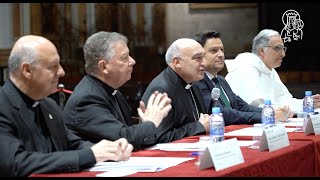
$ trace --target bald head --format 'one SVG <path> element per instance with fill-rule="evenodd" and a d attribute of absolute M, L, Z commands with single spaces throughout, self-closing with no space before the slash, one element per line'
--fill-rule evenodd
<path fill-rule="evenodd" d="M 10 54 L 9 60 L 8 63 L 9 70 L 10 72 L 14 72 L 18 70 L 22 62 L 33 63 L 38 59 L 39 59 L 41 55 L 40 51 L 41 51 L 48 48 L 56 52 L 57 52 L 56 48 L 52 42 L 45 38 L 40 36 L 31 35 L 27 35 L 22 37 L 18 39 L 14 45 Z"/>
<path fill-rule="evenodd" d="M 180 38 L 182 39 L 178 39 L 171 44 L 166 53 L 166 61 L 169 67 L 171 67 L 173 71 L 175 71 L 185 82 L 190 83 L 197 81 L 203 78 L 204 76 L 204 69 L 206 65 L 204 61 L 205 50 L 204 49 L 198 42 L 190 38 Z"/>
<path fill-rule="evenodd" d="M 38 100 L 43 98 L 56 91 L 58 82 L 60 77 L 64 76 L 65 73 L 63 69 L 60 64 L 60 57 L 55 46 L 52 42 L 45 38 L 40 36 L 28 35 L 29 36 L 24 36 L 17 40 L 17 41 L 14 45 L 9 58 L 8 64 L 10 73 L 9 72 L 9 77 L 12 82 L 25 94 L 34 100 Z"/>
<path fill-rule="evenodd" d="M 172 62 L 173 58 L 182 56 L 183 53 L 182 52 L 184 49 L 198 47 L 202 47 L 198 42 L 190 38 L 181 38 L 176 40 L 169 46 L 169 47 L 167 51 L 165 57 L 167 65 L 168 64 Z"/>

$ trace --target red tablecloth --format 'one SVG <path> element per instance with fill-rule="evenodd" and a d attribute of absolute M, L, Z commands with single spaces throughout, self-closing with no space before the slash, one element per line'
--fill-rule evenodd
<path fill-rule="evenodd" d="M 288 135 L 288 137 L 290 141 L 290 143 L 293 141 L 312 141 L 314 145 L 315 167 L 317 171 L 316 172 L 317 177 L 318 176 L 320 176 L 320 136 L 315 136 L 314 133 L 307 135 L 306 135 L 302 132 L 289 132 Z M 236 130 L 247 127 L 252 127 L 252 125 L 231 125 L 226 127 L 226 132 L 228 132 Z M 250 140 L 253 138 L 250 136 L 240 136 L 242 137 L 237 137 L 238 139 L 243 140 Z M 228 138 L 234 138 L 231 136 L 229 137 L 225 137 Z M 305 154 L 306 157 L 309 154 Z"/>
<path fill-rule="evenodd" d="M 194 165 L 196 159 L 182 163 L 182 164 L 169 168 L 159 172 L 149 173 L 137 173 L 129 176 L 132 177 L 143 177 L 148 176 L 153 177 L 182 176 L 186 177 L 193 176 L 193 177 L 198 176 L 204 177 L 213 176 L 292 176 L 319 176 L 320 153 L 319 151 L 320 137 L 312 135 L 306 136 L 302 133 L 288 133 L 290 141 L 290 146 L 271 152 L 265 151 L 261 152 L 255 149 L 251 149 L 246 147 L 240 147 L 244 158 L 244 163 L 219 171 L 215 171 L 214 168 L 210 168 L 203 170 L 199 170 L 197 166 Z M 144 150 L 142 151 L 134 152 L 132 156 L 159 157 L 190 157 L 188 152 L 170 152 L 158 150 Z M 84 171 L 77 173 L 51 174 L 34 174 L 33 177 L 65 177 L 94 176 L 102 172 L 93 172 Z M 232 125 L 226 127 L 226 132 L 251 126 L 249 125 Z M 191 136 L 175 142 L 196 142 L 200 138 L 197 136 Z M 236 137 L 239 139 L 252 139 L 252 137 Z"/>

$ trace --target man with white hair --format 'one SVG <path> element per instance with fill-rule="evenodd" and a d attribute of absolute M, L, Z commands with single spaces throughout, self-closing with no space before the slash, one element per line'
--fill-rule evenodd
<path fill-rule="evenodd" d="M 276 68 L 281 66 L 282 60 L 285 57 L 286 49 L 280 35 L 277 31 L 269 29 L 264 29 L 258 33 L 258 34 L 253 40 L 252 51 L 251 53 L 247 52 L 239 54 L 234 60 L 226 60 L 225 62 L 228 72 L 225 78 L 235 93 L 248 103 L 254 105 L 259 106 L 263 105 L 264 99 L 270 99 L 273 104 L 277 107 L 281 107 L 286 106 L 290 109 L 288 117 L 293 117 L 293 112 L 296 113 L 302 110 L 302 100 L 294 98 L 287 88 L 282 82 L 278 74 L 275 69 Z M 315 107 L 319 107 L 319 95 L 314 95 L 315 103 Z"/>
<path fill-rule="evenodd" d="M 168 49 L 165 56 L 165 59 L 168 66 L 156 77 L 152 81 L 148 86 L 142 98 L 142 99 L 146 104 L 148 99 L 155 90 L 162 92 L 166 92 L 172 101 L 172 109 L 163 120 L 157 130 L 157 139 L 158 143 L 164 143 L 176 140 L 189 136 L 205 134 L 209 132 L 209 114 L 201 114 L 205 112 L 205 106 L 200 90 L 197 86 L 192 85 L 192 83 L 204 78 L 205 63 L 204 58 L 205 52 L 202 46 L 194 40 L 189 38 L 182 38 L 173 42 Z"/>

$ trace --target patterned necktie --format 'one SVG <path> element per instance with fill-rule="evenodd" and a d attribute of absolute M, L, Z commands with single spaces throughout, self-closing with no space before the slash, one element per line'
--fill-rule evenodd
<path fill-rule="evenodd" d="M 221 100 L 225 108 L 232 109 L 232 108 L 229 101 L 228 100 L 225 93 L 224 92 L 218 79 L 216 77 L 212 79 L 212 80 L 217 88 L 219 88 L 221 93 L 220 92 L 220 97 L 219 97 Z"/>

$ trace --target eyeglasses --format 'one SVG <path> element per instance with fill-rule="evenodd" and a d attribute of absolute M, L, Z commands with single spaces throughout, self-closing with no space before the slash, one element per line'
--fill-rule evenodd
<path fill-rule="evenodd" d="M 274 50 L 279 53 L 282 52 L 282 49 L 285 53 L 287 49 L 287 47 L 279 45 L 277 46 L 263 46 L 266 47 L 270 47 Z"/>

